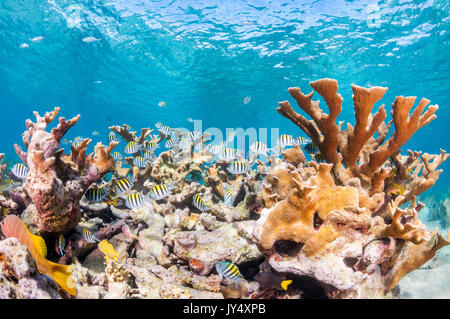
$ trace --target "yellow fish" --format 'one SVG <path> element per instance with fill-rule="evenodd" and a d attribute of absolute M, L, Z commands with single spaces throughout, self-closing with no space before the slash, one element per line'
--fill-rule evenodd
<path fill-rule="evenodd" d="M 24 245 L 29 249 L 30 253 L 35 261 L 39 272 L 50 277 L 67 292 L 72 296 L 76 296 L 76 288 L 72 277 L 73 265 L 64 265 L 55 263 L 50 261 L 45 258 L 47 254 L 47 248 L 44 240 L 41 236 L 34 235 L 30 232 L 20 218 L 15 215 L 7 215 L 1 223 L 1 227 L 3 234 L 7 237 L 15 237 Z"/>
<path fill-rule="evenodd" d="M 8 212 L 9 214 L 10 209 L 5 207 L 0 208 L 2 209 L 4 217 L 5 216 L 7 216 Z"/>
<path fill-rule="evenodd" d="M 287 290 L 289 285 L 292 283 L 292 280 L 285 280 L 281 282 L 281 286 L 283 290 Z"/>
<path fill-rule="evenodd" d="M 117 263 L 119 260 L 119 255 L 115 249 L 114 249 L 113 245 L 106 240 L 101 240 L 103 241 L 99 242 L 98 247 L 103 254 L 105 254 L 105 258 L 108 260 L 110 259 L 108 258 L 113 258 Z"/>

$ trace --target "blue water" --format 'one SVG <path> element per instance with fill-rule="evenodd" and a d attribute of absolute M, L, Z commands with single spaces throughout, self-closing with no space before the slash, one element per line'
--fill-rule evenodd
<path fill-rule="evenodd" d="M 277 101 L 291 99 L 286 88 L 299 85 L 303 91 L 310 92 L 309 81 L 324 77 L 337 78 L 345 102 L 339 120 L 354 121 L 350 84 L 390 87 L 382 101 L 390 109 L 396 95 L 425 97 L 440 106 L 437 119 L 417 133 L 403 149 L 411 148 L 437 154 L 441 147 L 450 151 L 448 123 L 450 119 L 449 91 L 450 55 L 449 33 L 450 27 L 450 4 L 446 1 L 265 1 L 243 0 L 123 1 L 0 0 L 0 95 L 2 135 L 0 149 L 12 160 L 18 160 L 14 153 L 13 143 L 20 143 L 25 119 L 32 117 L 32 110 L 45 111 L 60 105 L 62 115 L 69 117 L 81 113 L 82 119 L 68 134 L 69 139 L 79 135 L 105 141 L 109 125 L 127 123 L 134 128 L 153 126 L 158 120 L 171 126 L 193 127 L 185 118 L 202 119 L 204 128 L 280 128 L 281 133 L 299 134 L 299 129 L 276 112 Z M 449 187 L 450 182 L 450 162 L 441 166 L 445 170 L 435 188 Z M 168 103 L 164 109 L 157 106 L 160 100 Z M 99 41 L 87 42 L 82 40 L 92 36 Z M 245 96 L 252 97 L 249 104 L 242 103 Z M 99 131 L 101 136 L 90 136 L 93 131 Z M 43 35 L 42 41 L 31 39 Z"/>

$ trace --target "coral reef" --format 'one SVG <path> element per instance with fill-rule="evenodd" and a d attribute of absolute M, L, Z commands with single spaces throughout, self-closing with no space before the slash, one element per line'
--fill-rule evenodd
<path fill-rule="evenodd" d="M 77 292 L 76 298 L 241 298 L 256 299 L 273 298 L 286 299 L 309 298 L 384 298 L 398 296 L 398 285 L 402 278 L 435 258 L 438 250 L 450 243 L 438 231 L 428 231 L 418 216 L 425 205 L 417 197 L 434 185 L 442 171 L 437 168 L 449 157 L 443 150 L 435 156 L 411 150 L 404 156 L 400 148 L 421 128 L 434 120 L 437 107 L 424 98 L 409 116 L 415 97 L 396 97 L 392 109 L 392 121 L 385 123 L 387 114 L 383 104 L 374 115 L 373 106 L 383 97 L 387 89 L 380 87 L 364 88 L 352 84 L 355 124 L 343 129 L 344 122 L 336 122 L 343 108 L 336 80 L 322 79 L 310 84 L 323 97 L 329 109 L 329 115 L 319 108 L 319 103 L 295 87 L 288 90 L 310 120 L 295 112 L 288 101 L 280 102 L 278 112 L 289 119 L 311 138 L 323 157 L 323 162 L 314 160 L 307 148 L 296 144 L 267 156 L 266 160 L 237 158 L 248 162 L 250 169 L 243 174 L 233 174 L 227 169 L 228 161 L 220 159 L 207 140 L 209 135 L 187 132 L 157 124 L 159 134 L 151 134 L 153 129 L 143 128 L 139 137 L 127 124 L 108 128 L 125 141 L 137 144 L 136 153 L 115 161 L 111 154 L 117 143 L 114 133 L 108 148 L 98 142 L 93 154 L 85 155 L 91 139 L 82 139 L 77 143 L 72 142 L 70 155 L 59 149 L 61 140 L 68 130 L 78 122 L 79 116 L 67 121 L 60 117 L 58 126 L 47 133 L 46 128 L 58 115 L 59 107 L 42 117 L 36 112 L 36 124 L 27 119 L 27 130 L 23 135 L 26 151 L 15 145 L 16 152 L 29 169 L 23 185 L 16 185 L 0 197 L 0 205 L 21 217 L 32 233 L 42 235 L 47 243 L 49 258 L 63 264 L 73 264 L 73 278 Z M 68 298 L 67 293 L 50 280 L 36 274 L 36 266 L 28 250 L 13 237 L 0 241 L 1 273 L 0 295 L 6 298 Z M 216 272 L 215 264 L 223 261 L 234 262 L 244 278 L 235 286 Z M 448 198 L 432 205 L 433 216 L 449 216 Z M 117 190 L 118 180 L 127 176 L 133 185 L 122 193 Z M 89 187 L 106 193 L 101 199 L 84 196 Z M 102 249 L 98 242 L 106 240 L 113 251 Z M 156 148 L 164 140 L 170 142 L 157 155 Z M 140 196 L 141 201 L 129 201 L 131 192 Z M 287 289 L 279 283 L 287 279 L 292 281 Z M 62 233 L 67 243 L 62 244 L 56 239 Z M 134 162 L 138 156 L 145 160 L 143 164 Z M 388 137 L 391 126 L 395 131 Z"/>

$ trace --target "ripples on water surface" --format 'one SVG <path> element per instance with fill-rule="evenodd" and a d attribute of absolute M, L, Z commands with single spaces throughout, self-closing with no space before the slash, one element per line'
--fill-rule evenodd
<path fill-rule="evenodd" d="M 12 144 L 21 140 L 25 120 L 35 108 L 42 111 L 61 105 L 63 115 L 71 116 L 81 112 L 82 120 L 71 132 L 70 138 L 97 130 L 105 137 L 108 125 L 126 122 L 135 127 L 149 126 L 159 121 L 175 126 L 191 127 L 185 118 L 203 119 L 203 127 L 280 127 L 283 133 L 298 133 L 298 129 L 274 110 L 278 102 L 289 98 L 287 87 L 298 86 L 309 93 L 308 81 L 328 77 L 338 79 L 345 106 L 339 119 L 353 121 L 350 84 L 388 86 L 389 90 L 382 101 L 390 108 L 395 95 L 413 95 L 430 99 L 432 104 L 439 104 L 438 119 L 418 132 L 407 146 L 433 153 L 438 153 L 440 147 L 450 150 L 448 138 L 450 71 L 449 53 L 450 7 L 447 1 L 251 1 L 223 0 L 191 1 L 32 1 L 0 0 L 0 87 L 3 133 L 0 150 L 12 156 Z M 447 186 L 450 180 L 450 164 L 446 163 L 439 184 Z M 251 103 L 242 104 L 245 96 L 251 96 Z M 158 108 L 159 101 L 168 102 L 165 108 Z"/>

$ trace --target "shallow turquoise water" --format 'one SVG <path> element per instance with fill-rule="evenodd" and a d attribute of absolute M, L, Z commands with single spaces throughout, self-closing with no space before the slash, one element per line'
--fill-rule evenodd
<path fill-rule="evenodd" d="M 280 128 L 281 133 L 299 134 L 299 129 L 276 112 L 277 102 L 290 98 L 286 88 L 299 85 L 303 91 L 310 92 L 308 82 L 324 77 L 338 79 L 344 102 L 343 111 L 339 119 L 354 122 L 350 84 L 389 86 L 388 91 L 382 101 L 390 108 L 396 95 L 425 97 L 440 106 L 437 119 L 417 133 L 405 147 L 437 154 L 440 148 L 450 150 L 448 123 L 450 119 L 449 93 L 450 53 L 449 35 L 450 25 L 450 6 L 447 1 L 223 1 L 219 0 L 191 1 L 62 1 L 0 0 L 0 94 L 2 135 L 0 150 L 16 161 L 12 143 L 20 143 L 25 119 L 32 117 L 31 110 L 45 111 L 61 105 L 63 115 L 68 117 L 81 113 L 83 118 L 70 132 L 69 139 L 78 135 L 93 137 L 94 141 L 106 139 L 109 125 L 127 123 L 136 128 L 150 126 L 159 121 L 172 126 L 192 127 L 187 118 L 202 119 L 203 128 Z M 450 163 L 446 164 L 437 188 L 446 187 L 450 184 Z M 252 97 L 249 104 L 242 103 L 245 96 Z M 160 101 L 168 102 L 165 108 L 157 107 Z M 99 131 L 101 136 L 91 136 L 92 131 Z M 89 43 L 87 37 L 94 37 L 95 41 Z"/>

